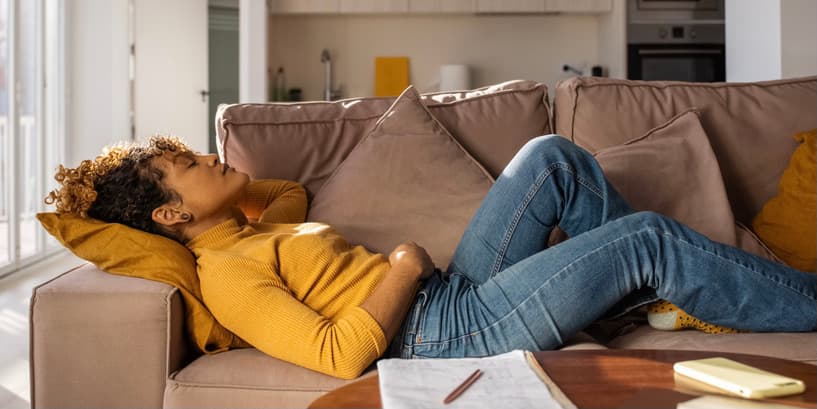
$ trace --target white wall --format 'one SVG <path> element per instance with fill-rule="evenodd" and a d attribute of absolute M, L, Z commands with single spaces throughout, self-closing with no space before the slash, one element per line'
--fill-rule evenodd
<path fill-rule="evenodd" d="M 782 67 L 782 76 L 786 78 L 811 75 L 817 75 L 817 0 L 781 0 L 781 39 L 782 49 L 781 53 Z"/>
<path fill-rule="evenodd" d="M 66 53 L 67 66 L 66 113 L 66 165 L 74 166 L 84 159 L 91 159 L 100 153 L 102 147 L 116 142 L 130 139 L 128 64 L 128 0 L 82 0 L 78 1 L 66 1 L 67 48 Z"/>
<path fill-rule="evenodd" d="M 208 119 L 208 105 L 201 93 L 208 89 L 208 7 L 204 0 L 135 0 L 132 23 L 135 48 L 134 81 L 134 106 L 135 136 L 140 139 L 159 134 L 169 134 L 181 137 L 193 151 L 208 152 L 208 129 L 212 127 L 212 120 Z"/>
<path fill-rule="evenodd" d="M 302 87 L 304 99 L 322 99 L 323 67 L 320 61 L 320 53 L 323 48 L 329 48 L 334 62 L 334 83 L 343 86 L 343 97 L 374 95 L 374 60 L 376 56 L 409 56 L 410 80 L 421 92 L 436 90 L 439 79 L 439 66 L 445 64 L 468 64 L 472 69 L 471 75 L 474 87 L 515 79 L 539 80 L 552 88 L 558 80 L 569 77 L 561 69 L 563 62 L 579 66 L 589 75 L 592 66 L 599 63 L 599 17 L 595 15 L 465 15 L 433 16 L 425 15 L 403 16 L 386 15 L 306 16 L 289 15 L 269 17 L 269 66 L 274 72 L 279 65 L 285 67 L 287 87 Z"/>
<path fill-rule="evenodd" d="M 726 57 L 727 81 L 754 81 L 778 79 L 817 74 L 817 3 L 813 0 L 726 0 Z"/>
<path fill-rule="evenodd" d="M 782 78 L 781 60 L 780 0 L 725 0 L 726 81 L 754 81 L 776 79 Z"/>
<path fill-rule="evenodd" d="M 607 68 L 609 77 L 623 79 L 627 77 L 627 0 L 613 0 L 612 5 L 612 12 L 599 16 L 598 45 L 599 60 L 600 64 Z"/>
<path fill-rule="evenodd" d="M 239 45 L 240 49 L 239 56 L 239 102 L 246 103 L 265 102 L 267 92 L 266 52 L 267 12 L 265 0 L 240 0 L 239 7 Z"/>

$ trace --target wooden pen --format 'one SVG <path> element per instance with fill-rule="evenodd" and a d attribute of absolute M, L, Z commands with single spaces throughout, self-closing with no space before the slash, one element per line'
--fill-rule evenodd
<path fill-rule="evenodd" d="M 444 399 L 443 403 L 448 404 L 452 402 L 468 389 L 482 374 L 482 370 L 478 369 L 470 375 L 464 382 L 457 387 Z"/>

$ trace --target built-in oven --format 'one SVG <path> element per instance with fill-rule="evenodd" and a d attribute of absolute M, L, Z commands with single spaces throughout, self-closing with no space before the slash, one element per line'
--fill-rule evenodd
<path fill-rule="evenodd" d="M 629 0 L 628 11 L 628 15 L 631 21 L 648 21 L 685 20 L 723 20 L 725 15 L 724 4 L 724 0 Z"/>
<path fill-rule="evenodd" d="M 665 80 L 703 82 L 716 82 L 725 81 L 725 41 L 723 0 L 629 0 L 627 33 L 628 43 L 627 64 L 628 78 L 642 80 Z"/>

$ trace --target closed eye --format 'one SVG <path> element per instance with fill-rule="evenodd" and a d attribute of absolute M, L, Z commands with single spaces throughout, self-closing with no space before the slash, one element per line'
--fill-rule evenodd
<path fill-rule="evenodd" d="M 189 164 L 187 168 L 192 168 L 198 165 L 198 164 L 197 160 L 193 159 L 191 159 L 191 163 Z"/>

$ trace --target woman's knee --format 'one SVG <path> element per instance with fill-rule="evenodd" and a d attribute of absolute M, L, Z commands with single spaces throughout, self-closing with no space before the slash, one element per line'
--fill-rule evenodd
<path fill-rule="evenodd" d="M 642 228 L 646 228 L 656 230 L 666 230 L 671 229 L 674 224 L 677 224 L 677 222 L 666 216 L 653 211 L 639 211 L 623 217 L 623 221 L 635 227 Z"/>
<path fill-rule="evenodd" d="M 587 151 L 576 145 L 565 137 L 555 134 L 550 134 L 534 138 L 527 142 L 523 148 L 524 150 L 528 150 L 540 157 L 553 157 L 565 159 L 569 159 L 592 160 L 592 156 Z"/>

